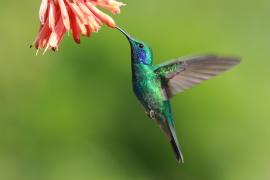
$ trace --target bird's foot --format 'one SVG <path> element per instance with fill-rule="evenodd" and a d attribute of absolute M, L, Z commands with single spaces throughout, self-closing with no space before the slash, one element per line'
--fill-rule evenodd
<path fill-rule="evenodd" d="M 145 112 L 149 118 L 154 119 L 156 118 L 154 118 L 155 116 L 155 112 L 152 110 L 148 111 L 150 112 L 147 111 Z"/>

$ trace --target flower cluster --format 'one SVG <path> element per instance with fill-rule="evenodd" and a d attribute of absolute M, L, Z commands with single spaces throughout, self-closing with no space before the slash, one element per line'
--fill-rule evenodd
<path fill-rule="evenodd" d="M 40 29 L 37 37 L 34 43 L 36 49 L 45 49 L 45 51 L 48 49 L 57 50 L 62 39 L 66 31 L 71 31 L 75 42 L 80 44 L 80 36 L 90 36 L 94 32 L 98 32 L 100 28 L 103 23 L 112 28 L 116 27 L 114 20 L 108 15 L 103 12 L 97 8 L 97 6 L 108 10 L 114 14 L 120 13 L 120 7 L 126 5 L 122 3 L 114 0 L 42 0 L 39 12 L 40 25 Z"/>

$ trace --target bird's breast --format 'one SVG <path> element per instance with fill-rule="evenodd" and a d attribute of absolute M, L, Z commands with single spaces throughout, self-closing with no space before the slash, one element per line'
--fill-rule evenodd
<path fill-rule="evenodd" d="M 132 79 L 133 85 L 133 90 L 135 94 L 144 107 L 149 110 L 150 109 L 158 109 L 163 102 L 163 98 L 161 89 L 161 85 L 160 81 L 156 76 L 153 71 L 142 71 L 142 69 L 140 69 L 134 71 Z"/>

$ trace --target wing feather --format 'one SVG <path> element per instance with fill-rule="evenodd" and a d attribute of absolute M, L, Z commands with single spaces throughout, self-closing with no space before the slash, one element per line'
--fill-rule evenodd
<path fill-rule="evenodd" d="M 201 83 L 201 82 L 209 79 L 227 70 L 240 63 L 240 59 L 236 57 L 221 57 L 213 55 L 209 55 L 205 56 L 189 57 L 175 60 L 168 63 L 163 64 L 154 71 L 161 76 L 166 82 L 164 87 L 166 91 L 169 98 L 194 86 Z"/>

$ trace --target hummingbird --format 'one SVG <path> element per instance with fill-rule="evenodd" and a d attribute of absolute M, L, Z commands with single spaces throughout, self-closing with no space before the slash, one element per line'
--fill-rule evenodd
<path fill-rule="evenodd" d="M 227 70 L 240 63 L 240 58 L 236 57 L 225 57 L 214 55 L 203 55 L 178 58 L 158 65 L 153 65 L 153 54 L 151 48 L 146 43 L 137 40 L 132 37 L 120 27 L 115 27 L 128 39 L 131 49 L 132 84 L 133 90 L 137 98 L 143 106 L 148 117 L 156 121 L 160 128 L 165 134 L 169 141 L 174 152 L 177 161 L 183 163 L 184 160 L 176 134 L 173 116 L 170 103 L 170 99 L 177 94 L 189 89 L 195 85 L 200 83 Z"/>

